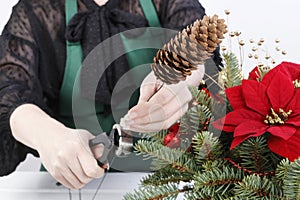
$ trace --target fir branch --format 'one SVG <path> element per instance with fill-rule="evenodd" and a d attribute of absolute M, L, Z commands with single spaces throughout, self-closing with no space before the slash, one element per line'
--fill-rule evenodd
<path fill-rule="evenodd" d="M 135 149 L 139 155 L 144 155 L 142 156 L 146 159 L 154 158 L 154 161 L 153 170 L 158 170 L 163 168 L 170 164 L 176 169 L 180 169 L 185 172 L 193 173 L 198 170 L 198 167 L 197 167 L 192 155 L 187 153 L 183 150 L 176 148 L 178 149 L 172 149 L 168 147 L 162 145 L 161 143 L 157 142 L 150 141 L 144 140 L 139 140 L 135 146 Z"/>
<path fill-rule="evenodd" d="M 235 169 L 228 166 L 224 166 L 221 168 L 216 168 L 212 169 L 209 171 L 200 172 L 194 176 L 195 184 L 195 188 L 197 189 L 201 189 L 202 187 L 209 186 L 209 187 L 216 186 L 220 186 L 229 184 L 233 184 L 242 181 L 243 177 L 244 174 L 240 171 Z"/>
<path fill-rule="evenodd" d="M 197 133 L 195 132 L 202 131 L 206 127 L 209 125 L 205 123 L 207 122 L 208 124 L 212 117 L 211 113 L 210 108 L 205 105 L 195 105 L 189 109 L 186 114 L 186 115 L 181 118 L 181 125 L 180 132 L 193 133 Z"/>
<path fill-rule="evenodd" d="M 170 166 L 168 166 L 147 176 L 143 178 L 141 182 L 143 186 L 150 185 L 157 186 L 169 183 L 178 183 L 182 181 L 184 182 L 188 182 L 192 181 L 193 177 L 193 174 L 185 172 L 179 171 L 175 169 Z"/>
<path fill-rule="evenodd" d="M 211 161 L 209 160 L 204 163 L 203 163 L 202 167 L 204 171 L 210 171 L 216 168 L 217 168 L 221 169 L 223 166 L 228 164 L 228 161 L 225 160 L 221 158 L 219 159 L 218 159 Z"/>
<path fill-rule="evenodd" d="M 234 189 L 235 195 L 237 197 L 240 199 L 276 199 L 281 198 L 281 192 L 280 188 L 276 185 L 269 179 L 265 177 L 261 177 L 255 174 L 244 177 L 243 181 L 237 183 Z"/>
<path fill-rule="evenodd" d="M 298 158 L 298 159 L 291 163 L 289 168 L 283 180 L 283 186 L 284 196 L 288 198 L 289 199 L 300 199 L 300 158 Z"/>
<path fill-rule="evenodd" d="M 128 193 L 124 196 L 124 200 L 152 200 L 173 199 L 175 200 L 177 197 L 179 193 L 183 193 L 191 190 L 194 188 L 190 188 L 186 187 L 180 190 L 177 184 L 165 184 L 167 185 L 153 186 L 148 186 L 139 188 L 139 189 L 134 191 L 134 193 Z"/>
<path fill-rule="evenodd" d="M 234 53 L 230 52 L 222 54 L 225 66 L 222 71 L 221 73 L 222 79 L 224 82 L 224 84 L 225 88 L 229 88 L 235 86 L 241 85 L 241 80 L 242 82 L 243 77 L 241 69 L 240 69 L 238 60 Z"/>
<path fill-rule="evenodd" d="M 283 185 L 283 180 L 284 180 L 287 173 L 289 169 L 291 163 L 290 162 L 288 159 L 283 159 L 278 165 L 278 166 L 276 170 L 275 176 L 276 180 L 276 182 L 281 188 Z"/>
<path fill-rule="evenodd" d="M 168 131 L 169 130 L 161 130 L 161 131 L 149 133 L 139 133 L 140 138 L 148 140 L 157 141 L 161 143 L 163 143 L 164 137 L 167 135 Z"/>
<path fill-rule="evenodd" d="M 193 147 L 195 155 L 195 159 L 198 164 L 204 164 L 202 163 L 208 160 L 212 160 L 211 161 L 216 159 L 219 158 L 222 153 L 221 149 L 221 145 L 218 139 L 219 138 L 214 137 L 212 133 L 205 131 L 203 132 L 198 132 L 193 138 Z"/>
<path fill-rule="evenodd" d="M 197 90 L 199 89 L 193 86 L 189 86 L 189 89 L 192 95 L 193 99 L 195 99 L 196 103 L 200 105 L 204 105 L 209 108 L 211 108 L 212 100 L 211 96 L 204 90 Z"/>
<path fill-rule="evenodd" d="M 214 199 L 225 199 L 232 195 L 232 191 L 234 184 L 239 182 L 242 181 L 244 173 L 240 171 L 226 165 L 224 165 L 220 168 L 214 168 L 209 171 L 205 170 L 204 172 L 196 174 L 194 179 L 195 181 L 195 189 L 198 193 L 198 195 L 202 198 L 206 198 L 211 197 Z"/>
<path fill-rule="evenodd" d="M 262 135 L 264 136 L 257 137 L 253 137 L 248 139 L 235 148 L 234 153 L 235 154 L 237 154 L 240 159 L 239 163 L 242 167 L 257 173 L 271 172 L 275 170 L 277 166 L 281 159 L 281 157 L 273 153 L 268 147 L 266 136 Z"/>

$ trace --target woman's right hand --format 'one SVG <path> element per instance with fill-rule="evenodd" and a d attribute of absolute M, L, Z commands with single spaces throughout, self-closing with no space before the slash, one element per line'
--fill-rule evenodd
<path fill-rule="evenodd" d="M 17 140 L 30 147 L 37 150 L 40 156 L 41 161 L 50 174 L 59 182 L 65 186 L 72 189 L 77 189 L 82 187 L 93 179 L 96 178 L 100 178 L 104 173 L 104 169 L 98 166 L 97 162 L 94 155 L 98 157 L 102 154 L 103 148 L 98 148 L 92 152 L 88 144 L 90 139 L 95 137 L 89 132 L 85 130 L 75 129 L 68 128 L 48 115 L 38 107 L 32 104 L 24 104 L 15 109 L 10 118 L 10 124 L 13 135 Z"/>

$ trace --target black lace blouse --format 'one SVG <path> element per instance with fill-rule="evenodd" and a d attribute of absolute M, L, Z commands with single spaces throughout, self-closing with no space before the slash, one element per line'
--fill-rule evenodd
<path fill-rule="evenodd" d="M 37 105 L 49 114 L 56 118 L 59 93 L 63 78 L 66 56 L 66 38 L 71 41 L 80 41 L 82 44 L 84 57 L 99 43 L 108 37 L 122 31 L 138 27 L 144 27 L 148 25 L 138 0 L 110 0 L 105 6 L 100 7 L 92 0 L 78 0 L 78 13 L 71 20 L 68 27 L 66 28 L 64 9 L 64 0 L 20 0 L 14 8 L 11 16 L 2 33 L 0 42 L 1 46 L 0 61 L 0 175 L 5 175 L 10 173 L 15 170 L 16 166 L 25 159 L 27 153 L 31 153 L 38 156 L 38 153 L 15 140 L 12 135 L 9 125 L 9 117 L 16 107 L 25 103 L 32 103 Z M 197 0 L 153 0 L 162 26 L 167 28 L 180 30 L 198 18 L 202 18 L 205 13 L 204 9 Z M 123 58 L 120 58 L 118 65 L 124 66 L 111 77 L 107 76 L 106 82 L 116 79 L 129 68 Z"/>

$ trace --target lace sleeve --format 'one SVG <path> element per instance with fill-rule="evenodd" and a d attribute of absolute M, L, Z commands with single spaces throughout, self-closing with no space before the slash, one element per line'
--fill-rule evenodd
<path fill-rule="evenodd" d="M 45 110 L 47 109 L 45 104 L 43 101 L 43 93 L 41 87 L 41 85 L 37 79 L 36 63 L 38 54 L 33 37 L 32 36 L 30 24 L 23 5 L 22 3 L 18 3 L 14 8 L 9 21 L 5 27 L 1 37 L 2 45 L 4 51 L 0 61 L 0 131 L 0 175 L 6 175 L 14 171 L 18 164 L 25 159 L 27 153 L 38 154 L 34 150 L 20 143 L 14 139 L 11 133 L 9 122 L 10 115 L 16 107 L 25 103 L 33 103 Z"/>
<path fill-rule="evenodd" d="M 198 0 L 164 0 L 163 3 L 161 10 L 161 20 L 163 27 L 169 28 L 172 29 L 182 30 L 184 28 L 188 25 L 192 23 L 197 19 L 201 19 L 205 14 L 205 10 L 199 2 Z"/>

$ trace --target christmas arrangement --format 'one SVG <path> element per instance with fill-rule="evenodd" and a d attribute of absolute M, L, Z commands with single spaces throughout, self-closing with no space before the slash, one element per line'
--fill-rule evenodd
<path fill-rule="evenodd" d="M 233 52 L 223 49 L 223 67 L 219 74 L 218 85 L 224 89 L 213 95 L 203 82 L 198 88 L 189 88 L 194 98 L 187 113 L 174 125 L 170 129 L 144 135 L 145 139 L 140 140 L 135 146 L 136 151 L 146 158 L 153 158 L 153 172 L 141 180 L 141 186 L 132 193 L 125 195 L 124 200 L 135 200 L 140 199 L 147 200 L 176 199 L 179 194 L 185 199 L 207 200 L 212 199 L 222 200 L 227 199 L 260 199 L 289 200 L 300 199 L 300 100 L 300 65 L 288 62 L 284 62 L 274 67 L 259 63 L 249 75 L 246 80 L 243 76 L 239 60 Z M 197 60 L 197 57 L 208 58 L 220 42 L 226 30 L 223 20 L 215 17 L 196 22 L 202 26 L 190 27 L 165 46 L 166 50 L 159 51 L 155 59 L 156 64 L 153 69 L 158 78 L 165 83 L 175 83 L 183 79 L 192 72 L 195 66 L 205 60 Z M 205 34 L 208 41 L 212 38 L 216 41 L 212 46 L 210 42 L 201 43 L 203 48 L 191 52 L 181 57 L 176 56 L 176 52 L 185 44 L 199 38 L 199 34 Z M 191 35 L 196 34 L 185 43 L 186 35 Z M 180 61 L 187 56 L 190 62 Z M 242 47 L 245 42 L 239 41 Z M 185 63 L 184 68 L 179 63 Z M 193 46 L 190 42 L 188 46 Z M 166 61 L 166 57 L 171 59 Z"/>

